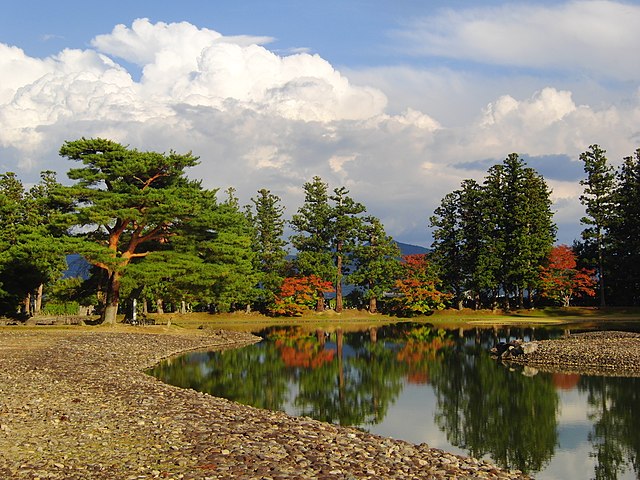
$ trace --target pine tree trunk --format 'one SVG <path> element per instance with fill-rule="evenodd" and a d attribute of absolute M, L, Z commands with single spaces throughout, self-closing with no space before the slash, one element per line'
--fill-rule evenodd
<path fill-rule="evenodd" d="M 599 228 L 598 227 L 597 236 L 598 262 L 599 276 L 599 285 L 600 307 L 602 308 L 606 306 L 605 296 L 604 273 L 603 262 L 604 264 L 603 255 L 602 236 Z"/>
<path fill-rule="evenodd" d="M 164 313 L 163 300 L 160 298 L 156 299 L 157 311 L 158 314 L 162 314 Z"/>
<path fill-rule="evenodd" d="M 24 298 L 23 303 L 21 308 L 22 312 L 20 312 L 28 317 L 31 317 L 31 294 L 27 293 L 26 297 Z"/>
<path fill-rule="evenodd" d="M 142 301 L 142 311 L 145 316 L 148 315 L 148 302 L 146 298 L 145 297 Z"/>
<path fill-rule="evenodd" d="M 369 313 L 377 313 L 377 298 L 375 297 L 371 297 L 369 300 Z"/>
<path fill-rule="evenodd" d="M 120 273 L 114 272 L 110 276 L 109 281 L 107 286 L 105 307 L 102 316 L 102 324 L 115 325 L 118 310 L 119 300 L 120 278 Z"/>
<path fill-rule="evenodd" d="M 34 315 L 39 315 L 41 312 L 42 304 L 43 288 L 43 284 L 42 285 L 41 283 L 36 291 L 36 295 L 34 309 Z"/>
<path fill-rule="evenodd" d="M 337 269 L 335 290 L 336 294 L 336 304 L 335 311 L 340 314 L 343 310 L 343 304 L 342 281 L 342 261 L 343 261 L 341 253 L 338 253 L 337 258 Z M 341 246 L 337 247 L 341 249 Z"/>
<path fill-rule="evenodd" d="M 186 314 L 186 302 L 183 300 L 181 300 L 180 313 L 182 314 Z"/>
<path fill-rule="evenodd" d="M 316 312 L 323 312 L 324 310 L 324 296 L 322 292 L 320 292 L 320 293 L 317 300 L 316 307 Z"/>

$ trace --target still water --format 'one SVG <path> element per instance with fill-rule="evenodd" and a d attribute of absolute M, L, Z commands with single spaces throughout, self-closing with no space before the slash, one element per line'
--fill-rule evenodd
<path fill-rule="evenodd" d="M 504 467 L 520 469 L 540 479 L 635 479 L 640 473 L 640 378 L 583 376 L 572 374 L 551 374 L 521 369 L 509 369 L 489 357 L 488 348 L 497 342 L 514 338 L 541 339 L 562 335 L 562 330 L 522 329 L 498 330 L 494 329 L 440 330 L 421 324 L 402 323 L 355 332 L 331 331 L 307 331 L 297 327 L 273 327 L 256 333 L 265 339 L 256 345 L 222 352 L 193 353 L 167 360 L 150 372 L 167 383 L 202 391 L 261 408 L 285 411 L 291 415 L 308 416 L 327 422 L 357 427 L 374 433 L 493 461 Z"/>

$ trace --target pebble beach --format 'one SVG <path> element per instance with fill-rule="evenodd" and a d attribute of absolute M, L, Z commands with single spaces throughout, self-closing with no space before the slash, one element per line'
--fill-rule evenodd
<path fill-rule="evenodd" d="M 0 478 L 15 479 L 314 479 L 505 479 L 528 478 L 519 471 L 507 471 L 483 460 L 460 456 L 429 447 L 377 436 L 353 429 L 246 406 L 192 390 L 169 386 L 143 372 L 168 356 L 192 350 L 234 348 L 257 341 L 257 337 L 243 332 L 201 331 L 174 333 L 167 329 L 112 329 L 103 327 L 62 329 L 13 327 L 0 329 Z"/>

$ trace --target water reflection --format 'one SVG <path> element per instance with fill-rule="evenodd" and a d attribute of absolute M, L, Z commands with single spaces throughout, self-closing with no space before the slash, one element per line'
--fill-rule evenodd
<path fill-rule="evenodd" d="M 546 374 L 510 369 L 498 364 L 487 355 L 488 348 L 499 341 L 517 337 L 542 339 L 562 335 L 562 331 L 522 329 L 503 330 L 485 329 L 445 331 L 421 324 L 396 324 L 357 332 L 330 331 L 275 327 L 258 333 L 266 340 L 254 346 L 221 352 L 194 353 L 165 361 L 152 370 L 152 374 L 171 384 L 203 391 L 257 407 L 284 411 L 342 425 L 350 425 L 418 443 L 427 431 L 430 445 L 490 459 L 505 467 L 516 468 L 543 478 L 590 478 L 602 479 L 635 478 L 640 469 L 640 418 L 635 409 L 640 396 L 639 379 Z M 412 407 L 417 421 L 391 421 L 411 413 Z M 433 412 L 424 420 L 420 412 Z"/>

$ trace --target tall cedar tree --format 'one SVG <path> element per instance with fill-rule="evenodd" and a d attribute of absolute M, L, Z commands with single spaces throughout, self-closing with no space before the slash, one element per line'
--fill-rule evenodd
<path fill-rule="evenodd" d="M 368 217 L 364 220 L 362 241 L 355 246 L 353 253 L 354 270 L 348 277 L 348 282 L 364 289 L 364 297 L 369 303 L 369 313 L 377 313 L 377 302 L 384 294 L 391 291 L 401 268 L 399 260 L 401 253 L 397 243 L 391 237 L 387 235 L 381 222 L 376 217 Z"/>
<path fill-rule="evenodd" d="M 485 183 L 490 200 L 495 209 L 492 226 L 494 230 L 493 234 L 497 240 L 497 256 L 500 260 L 498 287 L 505 293 L 505 308 L 510 309 L 510 298 L 516 298 L 519 307 L 523 306 L 524 290 L 531 291 L 538 276 L 539 267 L 545 261 L 555 239 L 556 227 L 552 220 L 553 215 L 551 209 L 550 192 L 543 178 L 521 160 L 517 154 L 510 154 L 502 164 L 490 168 Z"/>
<path fill-rule="evenodd" d="M 463 239 L 461 228 L 462 217 L 461 204 L 462 193 L 459 189 L 446 195 L 442 200 L 439 207 L 435 208 L 434 215 L 430 217 L 430 226 L 434 228 L 432 248 L 433 252 L 432 259 L 438 266 L 441 275 L 441 279 L 447 290 L 451 291 L 455 303 L 458 309 L 462 309 L 467 285 L 468 272 L 463 267 L 464 248 L 462 243 Z"/>
<path fill-rule="evenodd" d="M 251 199 L 253 207 L 247 206 L 247 215 L 255 230 L 253 241 L 253 248 L 255 255 L 256 268 L 260 274 L 259 282 L 261 286 L 260 303 L 265 306 L 273 302 L 285 276 L 287 252 L 285 248 L 287 243 L 283 238 L 285 222 L 283 218 L 284 208 L 281 204 L 281 199 L 266 189 L 260 189 L 257 197 Z"/>
<path fill-rule="evenodd" d="M 336 311 L 342 311 L 342 279 L 344 267 L 359 235 L 362 220 L 358 215 L 365 212 L 364 206 L 352 200 L 344 187 L 334 189 L 334 195 L 328 196 L 328 185 L 316 176 L 311 181 L 304 184 L 305 198 L 304 203 L 293 216 L 290 224 L 296 233 L 290 237 L 291 244 L 297 249 L 297 267 L 301 276 L 315 275 L 326 281 L 333 282 L 336 294 Z M 322 311 L 324 307 L 324 299 L 318 295 L 317 311 Z"/>
<path fill-rule="evenodd" d="M 580 155 L 580 159 L 583 163 L 587 178 L 579 182 L 584 188 L 584 193 L 580 197 L 580 201 L 585 207 L 586 215 L 581 219 L 581 223 L 588 226 L 582 231 L 582 238 L 588 243 L 594 244 L 597 257 L 596 264 L 599 282 L 599 298 L 601 307 L 606 306 L 605 291 L 605 253 L 607 246 L 607 236 L 614 207 L 613 198 L 615 186 L 615 176 L 612 168 L 607 162 L 606 151 L 595 144 Z"/>
<path fill-rule="evenodd" d="M 640 149 L 637 149 L 634 155 L 625 158 L 616 175 L 616 186 L 614 196 L 615 208 L 611 217 L 611 222 L 609 226 L 610 248 L 609 285 L 608 291 L 612 293 L 613 299 L 617 305 L 640 305 Z"/>
<path fill-rule="evenodd" d="M 499 293 L 504 294 L 507 309 L 511 298 L 516 298 L 519 305 L 523 305 L 524 290 L 532 291 L 537 285 L 539 266 L 544 262 L 554 241 L 556 228 L 552 220 L 550 193 L 543 178 L 524 164 L 517 154 L 510 154 L 502 164 L 491 167 L 482 186 L 472 180 L 463 180 L 461 189 L 445 196 L 430 221 L 434 229 L 433 256 L 447 288 L 455 297 L 460 308 L 465 297 L 473 297 L 475 307 L 480 306 L 482 297 L 491 299 L 491 306 L 496 307 Z"/>
<path fill-rule="evenodd" d="M 86 241 L 78 245 L 80 252 L 91 263 L 103 270 L 106 281 L 105 290 L 105 303 L 102 315 L 102 323 L 115 324 L 119 303 L 121 279 L 132 259 L 146 257 L 150 251 L 143 248 L 151 242 L 167 242 L 181 223 L 196 215 L 197 203 L 194 199 L 199 194 L 200 186 L 198 182 L 189 182 L 184 175 L 184 170 L 197 164 L 197 158 L 190 154 L 143 152 L 128 148 L 115 142 L 101 138 L 83 139 L 65 142 L 60 151 L 60 155 L 71 160 L 82 162 L 83 167 L 69 170 L 68 177 L 77 182 L 67 190 L 75 200 L 75 208 L 71 220 L 72 224 Z"/>

